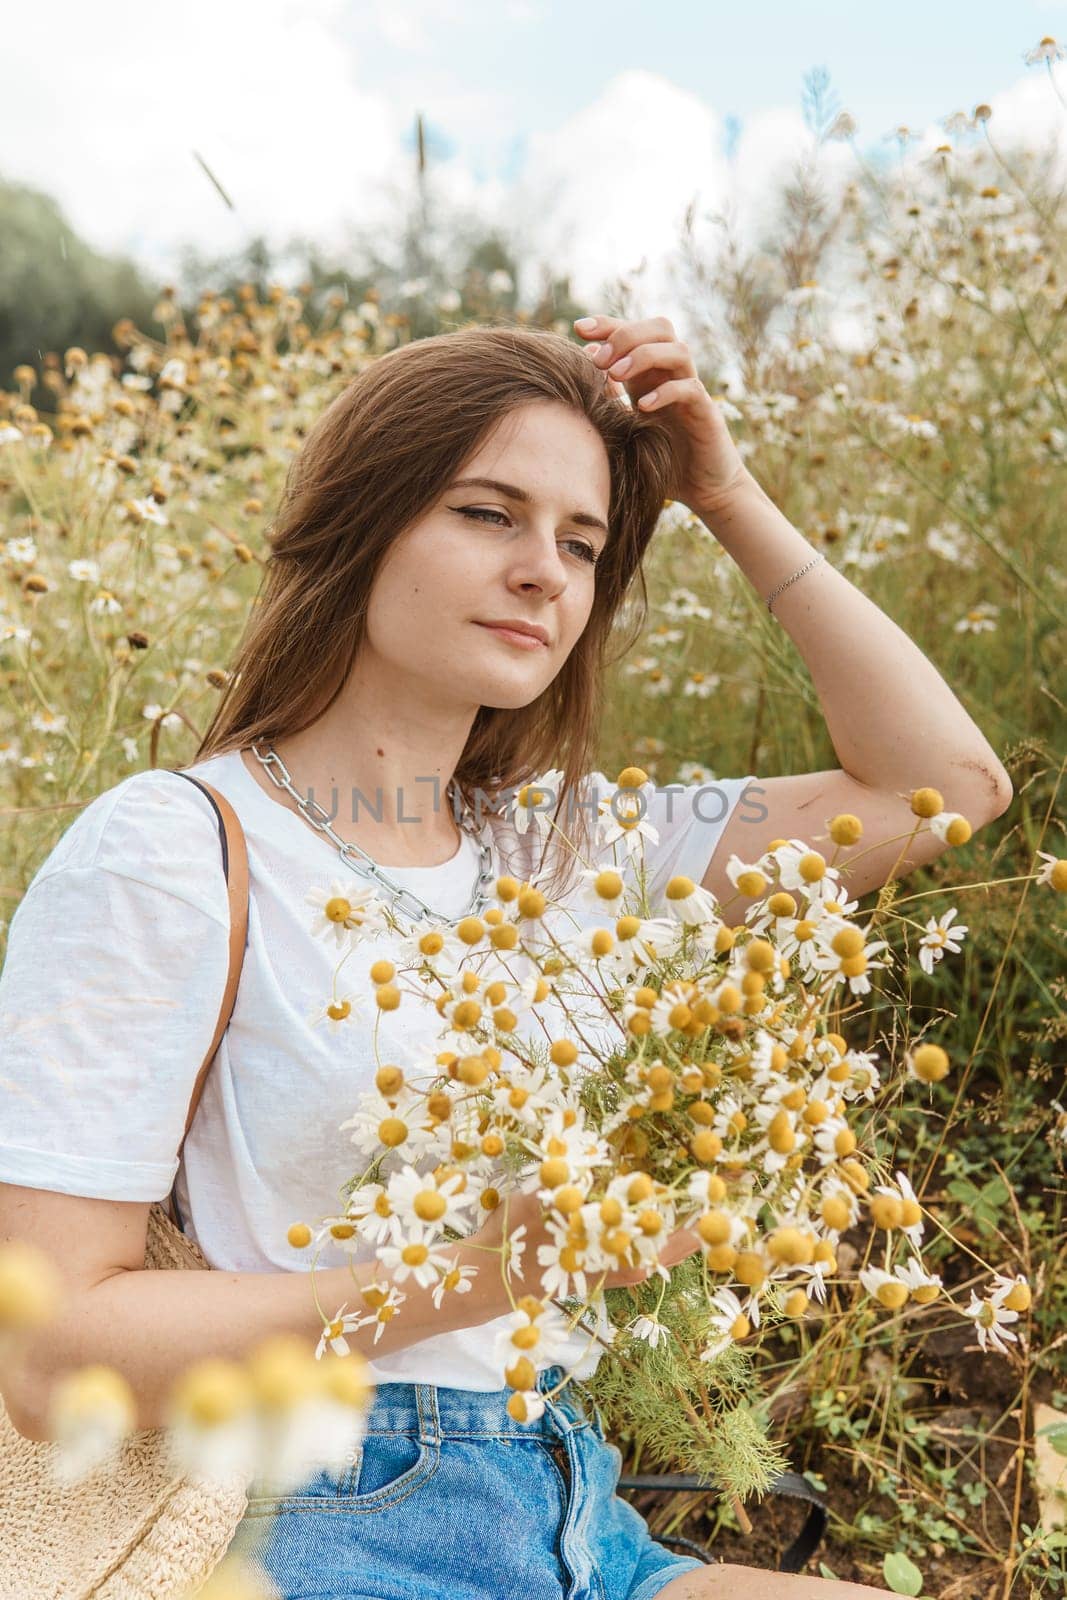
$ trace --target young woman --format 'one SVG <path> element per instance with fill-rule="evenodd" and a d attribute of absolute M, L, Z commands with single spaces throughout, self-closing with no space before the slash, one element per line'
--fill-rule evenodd
<path fill-rule="evenodd" d="M 8 1403 L 35 1437 L 55 1372 L 93 1360 L 115 1364 L 135 1386 L 143 1426 L 157 1426 L 168 1387 L 186 1365 L 208 1354 L 238 1357 L 269 1331 L 321 1332 L 301 1255 L 286 1239 L 291 1222 L 334 1214 L 354 1156 L 340 1127 L 381 1062 L 433 1049 L 441 1023 L 431 1005 L 382 1015 L 376 1053 L 363 1014 L 335 1024 L 323 1018 L 339 950 L 312 935 L 308 891 L 338 881 L 377 888 L 398 925 L 359 944 L 345 967 L 345 993 L 370 996 L 369 965 L 398 953 L 422 913 L 450 922 L 480 909 L 497 875 L 551 869 L 542 886 L 572 923 L 595 925 L 573 896 L 576 866 L 595 849 L 588 809 L 569 805 L 607 782 L 591 765 L 613 625 L 633 588 L 644 602 L 641 560 L 666 497 L 684 501 L 708 523 L 789 632 L 811 671 L 842 768 L 782 778 L 737 777 L 652 796 L 649 814 L 660 840 L 646 851 L 653 896 L 678 872 L 730 900 L 729 855 L 755 859 L 773 837 L 804 837 L 839 810 L 864 821 L 863 858 L 841 863 L 855 895 L 932 858 L 944 846 L 925 832 L 899 862 L 899 836 L 910 831 L 909 790 L 930 783 L 977 828 L 1003 812 L 1012 794 L 1004 768 L 935 669 L 898 628 L 813 550 L 757 487 L 669 322 L 595 319 L 596 355 L 553 333 L 481 327 L 415 342 L 371 363 L 325 411 L 293 464 L 231 684 L 188 771 L 224 792 L 246 829 L 251 879 L 249 930 L 238 998 L 179 1163 L 176 1157 L 195 1075 L 212 1035 L 226 974 L 228 908 L 213 811 L 202 794 L 164 769 L 135 773 L 92 801 L 40 868 L 13 918 L 0 994 L 5 1023 L 0 1233 L 46 1240 L 77 1292 L 75 1311 L 43 1342 L 33 1383 Z M 498 1212 L 452 1255 L 480 1270 L 472 1290 L 435 1304 L 409 1280 L 393 1321 L 350 1335 L 378 1385 L 365 1440 L 343 1474 L 320 1473 L 283 1501 L 253 1500 L 235 1543 L 248 1540 L 285 1599 L 373 1600 L 568 1596 L 570 1600 L 692 1600 L 705 1595 L 812 1600 L 878 1591 L 701 1562 L 670 1552 L 615 1490 L 622 1459 L 572 1385 L 551 1395 L 560 1367 L 538 1375 L 546 1412 L 532 1425 L 512 1422 L 491 1351 L 510 1307 L 480 1245 L 500 1242 Z M 218 1272 L 144 1273 L 141 1268 L 148 1208 L 175 1180 L 182 1223 Z M 563 775 L 555 811 L 579 854 L 541 852 L 540 833 L 481 803 L 555 767 Z M 338 1243 L 318 1258 L 316 1284 L 328 1313 L 384 1277 L 371 1246 L 351 1254 Z M 559 1359 L 587 1377 L 603 1349 L 578 1328 Z M 663 1254 L 669 1264 L 698 1246 L 683 1229 Z M 536 1206 L 523 1213 L 536 1245 Z"/>

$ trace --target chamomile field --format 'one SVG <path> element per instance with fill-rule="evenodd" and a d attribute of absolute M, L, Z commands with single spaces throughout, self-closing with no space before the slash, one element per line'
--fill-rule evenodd
<path fill-rule="evenodd" d="M 688 293 L 707 296 L 708 344 L 697 363 L 754 475 L 803 535 L 907 632 L 945 677 L 1009 770 L 1015 795 L 1004 816 L 848 912 L 887 943 L 865 986 L 842 986 L 833 1025 L 888 1073 L 925 1041 L 946 1053 L 946 1073 L 866 1100 L 856 1113 L 884 1174 L 902 1173 L 922 1214 L 922 1275 L 878 1297 L 885 1234 L 865 1211 L 839 1232 L 818 1289 L 785 1317 L 738 1340 L 717 1396 L 743 1395 L 755 1428 L 827 1498 L 830 1524 L 810 1571 L 950 1599 L 1067 1592 L 1067 1228 L 1065 1222 L 1067 999 L 1064 958 L 1064 505 L 1067 494 L 1067 275 L 1062 182 L 1051 159 L 1001 154 L 987 108 L 978 107 L 967 140 L 953 135 L 919 167 L 858 172 L 839 200 L 798 176 L 775 255 L 728 252 L 690 275 Z M 231 678 L 231 659 L 263 577 L 267 533 L 290 463 L 320 412 L 355 374 L 413 336 L 501 318 L 469 282 L 414 323 L 408 303 L 370 288 L 359 301 L 325 287 L 247 284 L 230 294 L 209 287 L 187 304 L 165 289 L 147 326 L 118 321 L 111 351 L 69 348 L 0 377 L 0 942 L 36 867 L 89 800 L 135 770 L 188 763 Z M 785 632 L 698 516 L 667 502 L 646 560 L 648 603 L 635 644 L 612 664 L 599 764 L 611 776 L 636 765 L 659 785 L 838 766 L 805 665 Z M 772 1567 L 799 1524 L 795 1504 L 705 1491 L 633 1492 L 655 1535 L 690 1539 L 728 1560 Z M 645 1388 L 606 1361 L 591 1384 L 630 1472 L 671 1470 L 672 1437 L 654 1381 L 668 1375 L 668 1345 L 647 1341 Z M 863 298 L 865 336 L 835 345 L 827 312 L 846 284 Z M 571 318 L 547 298 L 515 320 L 572 337 Z M 646 1285 L 632 1295 L 635 1316 L 649 1314 L 656 1295 Z M 823 849 L 828 819 L 816 818 L 809 843 Z"/>

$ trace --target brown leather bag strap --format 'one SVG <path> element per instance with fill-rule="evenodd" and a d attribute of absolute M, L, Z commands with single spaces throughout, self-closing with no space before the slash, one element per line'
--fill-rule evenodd
<path fill-rule="evenodd" d="M 227 981 L 213 1038 L 200 1069 L 195 1083 L 184 1132 L 178 1152 L 179 1160 L 196 1112 L 208 1072 L 231 1016 L 236 997 L 247 938 L 249 882 L 247 852 L 243 829 L 232 807 L 222 794 L 212 786 L 184 772 L 176 771 L 175 775 L 184 777 L 204 792 L 216 811 L 222 849 L 223 869 L 227 879 L 230 915 L 229 966 Z"/>

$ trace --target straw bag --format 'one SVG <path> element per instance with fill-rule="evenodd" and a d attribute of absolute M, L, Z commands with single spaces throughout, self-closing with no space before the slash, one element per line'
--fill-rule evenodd
<path fill-rule="evenodd" d="M 204 1582 L 226 1553 L 247 1506 L 244 1480 L 202 1484 L 172 1475 L 164 1429 L 139 1430 L 125 1440 L 115 1463 L 67 1489 L 53 1482 L 48 1467 L 57 1445 L 28 1439 L 17 1432 L 0 1401 L 0 1600 L 176 1600 Z M 243 829 L 229 802 L 211 786 L 178 771 L 207 795 L 217 814 L 230 906 L 229 973 L 215 1033 L 197 1077 L 179 1153 L 190 1129 L 207 1074 L 232 1013 L 246 944 L 248 911 L 248 865 Z M 154 1202 L 149 1210 L 144 1266 L 151 1269 L 211 1270 L 198 1246 L 180 1230 L 173 1188 L 165 1203 Z"/>

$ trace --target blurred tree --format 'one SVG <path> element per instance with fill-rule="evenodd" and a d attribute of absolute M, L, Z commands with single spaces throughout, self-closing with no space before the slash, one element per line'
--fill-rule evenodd
<path fill-rule="evenodd" d="M 23 362 L 40 369 L 49 350 L 60 355 L 72 345 L 119 355 L 110 332 L 120 317 L 127 316 L 148 330 L 159 288 L 127 258 L 100 254 L 81 239 L 66 220 L 56 200 L 42 191 L 0 179 L 0 388 L 14 389 L 13 369 Z M 52 394 L 38 385 L 30 398 L 41 410 L 51 410 Z"/>

